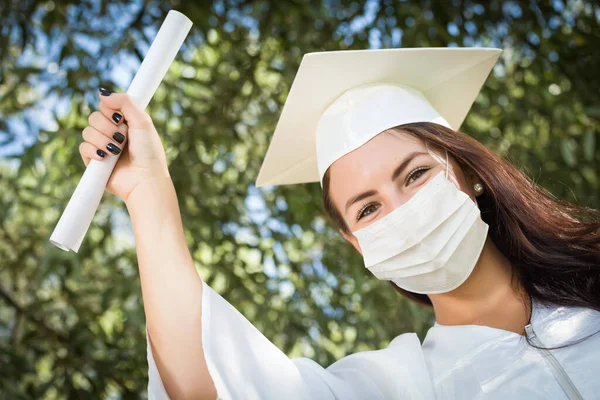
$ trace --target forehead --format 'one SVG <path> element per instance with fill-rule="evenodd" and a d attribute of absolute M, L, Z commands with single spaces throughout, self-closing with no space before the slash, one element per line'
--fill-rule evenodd
<path fill-rule="evenodd" d="M 393 171 L 406 156 L 415 151 L 427 152 L 427 147 L 423 141 L 407 133 L 399 131 L 386 131 L 379 134 L 362 146 L 335 161 L 329 169 L 330 179 L 330 194 L 335 202 L 342 201 L 362 190 L 370 190 L 380 182 L 389 181 Z"/>

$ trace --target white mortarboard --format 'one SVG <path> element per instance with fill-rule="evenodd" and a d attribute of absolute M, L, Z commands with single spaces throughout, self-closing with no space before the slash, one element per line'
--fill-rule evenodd
<path fill-rule="evenodd" d="M 321 181 L 326 171 L 333 162 L 361 146 L 381 132 L 399 125 L 417 122 L 433 122 L 458 130 L 501 52 L 494 48 L 408 48 L 402 49 L 339 51 L 309 53 L 304 56 L 287 98 L 257 180 L 257 186 L 290 184 Z"/>

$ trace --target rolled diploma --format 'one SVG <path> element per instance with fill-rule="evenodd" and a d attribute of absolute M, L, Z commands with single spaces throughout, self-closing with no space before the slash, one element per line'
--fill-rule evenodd
<path fill-rule="evenodd" d="M 110 176 L 120 156 L 112 156 L 102 161 L 91 160 L 55 228 L 50 238 L 52 244 L 66 251 L 72 250 L 77 253 L 100 202 Z M 127 92 L 141 109 L 145 109 L 168 70 L 192 26 L 192 22 L 184 15 L 172 9 L 167 15 L 132 82 Z"/>

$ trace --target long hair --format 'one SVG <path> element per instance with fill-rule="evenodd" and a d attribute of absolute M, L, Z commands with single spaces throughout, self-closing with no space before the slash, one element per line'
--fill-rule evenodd
<path fill-rule="evenodd" d="M 412 123 L 398 126 L 389 130 L 409 134 L 451 154 L 463 170 L 470 169 L 478 176 L 484 188 L 484 192 L 476 198 L 482 219 L 488 224 L 490 238 L 510 262 L 517 282 L 530 298 L 544 304 L 585 307 L 600 311 L 600 211 L 572 204 L 558 199 L 532 181 L 511 164 L 469 136 L 434 123 Z M 329 195 L 329 170 L 323 178 L 323 199 L 325 211 L 335 224 L 345 232 L 350 232 L 340 213 L 333 204 Z M 409 292 L 393 285 L 398 291 L 407 297 L 423 304 L 432 305 L 428 295 Z"/>

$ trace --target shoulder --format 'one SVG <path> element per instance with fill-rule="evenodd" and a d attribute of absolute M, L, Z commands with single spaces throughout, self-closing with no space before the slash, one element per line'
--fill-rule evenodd
<path fill-rule="evenodd" d="M 569 343 L 578 342 L 587 337 L 594 336 L 600 329 L 600 312 L 592 309 L 580 307 L 572 307 L 549 305 L 534 303 L 534 310 L 532 318 L 532 324 L 538 336 L 544 341 L 544 345 L 550 347 L 567 345 Z"/>
<path fill-rule="evenodd" d="M 325 370 L 328 375 L 351 389 L 356 398 L 367 398 L 362 396 L 372 396 L 377 393 L 381 399 L 409 398 L 432 398 L 434 393 L 429 374 L 422 354 L 420 341 L 415 333 L 407 333 L 397 337 L 384 349 L 354 353 L 339 360 Z M 295 363 L 311 363 L 305 359 L 298 359 Z"/>
<path fill-rule="evenodd" d="M 377 369 L 384 368 L 387 370 L 393 369 L 397 372 L 402 372 L 415 361 L 423 359 L 421 344 L 416 334 L 412 333 L 405 333 L 393 339 L 387 347 L 383 349 L 354 353 L 343 358 L 331 365 L 328 369 L 333 372 L 340 372 L 346 370 L 359 370 L 370 375 L 381 372 Z"/>

